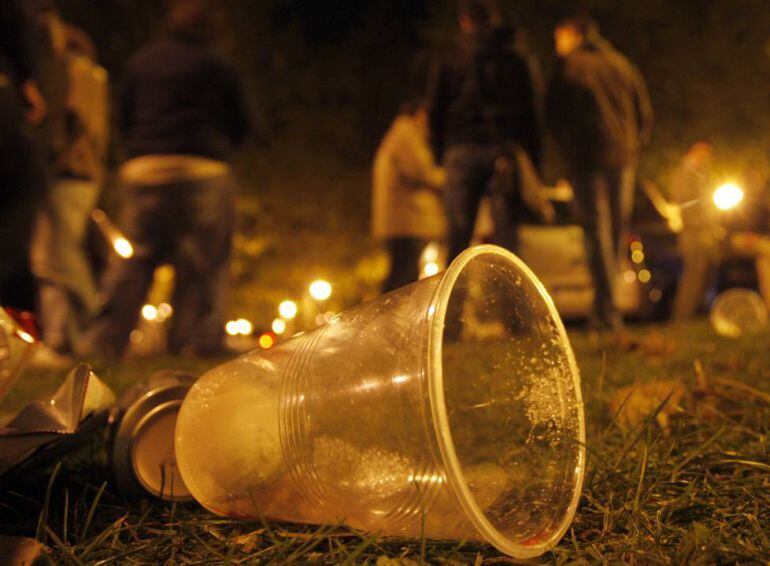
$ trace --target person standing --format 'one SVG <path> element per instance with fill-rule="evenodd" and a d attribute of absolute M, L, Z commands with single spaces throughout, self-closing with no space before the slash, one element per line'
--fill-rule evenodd
<path fill-rule="evenodd" d="M 679 207 L 682 227 L 678 237 L 678 242 L 683 268 L 677 287 L 672 310 L 672 318 L 676 321 L 682 321 L 693 317 L 702 304 L 714 270 L 718 264 L 719 242 L 716 237 L 718 223 L 713 212 L 712 195 L 714 186 L 711 168 L 713 161 L 713 147 L 708 141 L 697 141 L 691 145 L 672 175 L 670 189 L 671 203 Z"/>
<path fill-rule="evenodd" d="M 46 13 L 51 49 L 49 68 L 56 69 L 55 62 L 60 62 L 64 73 L 50 72 L 47 82 L 51 103 L 46 121 L 49 143 L 51 184 L 40 210 L 33 234 L 31 259 L 32 269 L 38 283 L 38 311 L 45 347 L 37 349 L 33 362 L 40 366 L 64 366 L 73 361 L 69 358 L 82 328 L 97 312 L 97 290 L 91 265 L 85 249 L 89 216 L 96 206 L 104 176 L 104 164 L 108 142 L 108 73 L 95 63 L 95 49 L 88 36 L 82 31 L 62 21 L 53 6 Z"/>
<path fill-rule="evenodd" d="M 421 102 L 405 103 L 380 144 L 375 159 L 373 177 L 372 233 L 374 237 L 384 242 L 391 261 L 390 273 L 383 284 L 383 291 L 388 292 L 415 281 L 419 278 L 419 262 L 422 252 L 430 241 L 443 240 L 445 233 L 445 223 L 441 192 L 445 179 L 444 171 L 436 165 L 428 143 L 428 121 L 426 109 Z"/>
<path fill-rule="evenodd" d="M 41 152 L 30 127 L 40 122 L 46 114 L 46 102 L 41 93 L 36 78 L 37 55 L 34 48 L 36 31 L 34 3 L 27 0 L 5 0 L 0 11 L 0 304 L 32 309 L 34 302 L 33 284 L 29 268 L 29 241 L 38 199 L 44 192 L 46 186 L 45 169 Z"/>
<path fill-rule="evenodd" d="M 434 153 L 446 170 L 445 202 L 448 221 L 448 253 L 450 261 L 470 244 L 481 198 L 489 194 L 495 227 L 495 242 L 515 251 L 518 239 L 518 222 L 525 209 L 525 203 L 512 164 L 522 157 L 538 166 L 540 157 L 541 143 L 537 117 L 535 87 L 531 69 L 526 60 L 512 49 L 513 33 L 501 25 L 499 10 L 493 0 L 461 0 L 459 4 L 459 42 L 451 54 L 437 64 L 429 80 L 428 95 L 429 120 Z M 509 183 L 501 176 L 509 176 Z"/>
<path fill-rule="evenodd" d="M 632 215 L 636 169 L 642 147 L 649 141 L 652 129 L 652 109 L 644 81 L 635 67 L 600 35 L 597 24 L 589 17 L 582 15 L 561 21 L 555 29 L 555 47 L 559 59 L 547 90 L 546 110 L 548 123 L 565 161 L 568 180 L 574 189 L 577 212 L 584 229 L 586 247 L 595 293 L 591 323 L 598 330 L 618 330 L 622 328 L 622 318 L 616 305 L 614 287 L 619 272 L 618 262 L 625 248 Z"/>
<path fill-rule="evenodd" d="M 214 0 L 170 0 L 167 32 L 138 52 L 128 64 L 118 111 L 119 124 L 129 158 L 120 169 L 124 200 L 122 231 L 134 247 L 134 255 L 128 259 L 114 257 L 103 278 L 104 302 L 96 318 L 83 335 L 80 348 L 81 355 L 121 357 L 159 264 L 170 263 L 175 268 L 174 313 L 169 339 L 170 353 L 201 356 L 222 354 L 224 331 L 222 302 L 227 280 L 234 215 L 234 184 L 228 159 L 249 134 L 250 120 L 240 79 L 234 67 L 217 55 L 210 45 L 218 3 Z"/>

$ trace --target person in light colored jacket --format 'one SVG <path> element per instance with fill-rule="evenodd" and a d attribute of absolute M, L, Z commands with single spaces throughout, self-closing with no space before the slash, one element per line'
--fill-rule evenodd
<path fill-rule="evenodd" d="M 440 191 L 445 181 L 444 170 L 437 166 L 428 144 L 428 118 L 425 106 L 417 101 L 403 104 L 400 112 L 384 137 L 376 154 L 373 175 L 373 198 L 372 231 L 375 238 L 383 241 L 391 260 L 391 271 L 383 285 L 383 291 L 387 292 L 417 280 L 419 276 L 419 261 L 423 250 L 430 241 L 443 240 L 445 233 L 445 215 Z"/>

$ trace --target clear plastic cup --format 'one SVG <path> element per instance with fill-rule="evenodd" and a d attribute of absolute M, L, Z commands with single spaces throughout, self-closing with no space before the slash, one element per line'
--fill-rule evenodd
<path fill-rule="evenodd" d="M 740 288 L 734 288 L 721 293 L 714 299 L 710 312 L 710 321 L 713 328 L 720 336 L 731 338 L 737 338 L 756 333 L 766 326 L 768 317 L 767 308 L 759 294 L 752 290 Z"/>
<path fill-rule="evenodd" d="M 343 312 L 323 327 L 296 337 L 269 351 L 252 352 L 199 378 L 182 405 L 176 427 L 176 457 L 184 482 L 198 501 L 216 514 L 253 519 L 258 517 L 319 524 L 340 524 L 385 535 L 450 539 L 482 539 L 517 559 L 537 556 L 555 545 L 570 525 L 579 499 L 584 470 L 584 421 L 578 371 L 567 336 L 550 298 L 531 271 L 514 255 L 496 246 L 481 246 L 463 252 L 446 271 Z"/>

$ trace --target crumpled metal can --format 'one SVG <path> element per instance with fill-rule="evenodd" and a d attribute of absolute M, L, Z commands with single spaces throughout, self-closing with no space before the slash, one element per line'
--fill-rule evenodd
<path fill-rule="evenodd" d="M 113 477 L 122 495 L 127 498 L 134 499 L 151 496 L 167 501 L 186 502 L 194 499 L 185 485 L 177 468 L 174 447 L 175 428 L 178 412 L 183 400 L 196 378 L 188 373 L 167 370 L 158 372 L 146 382 L 133 387 L 121 396 L 111 418 L 111 465 Z"/>

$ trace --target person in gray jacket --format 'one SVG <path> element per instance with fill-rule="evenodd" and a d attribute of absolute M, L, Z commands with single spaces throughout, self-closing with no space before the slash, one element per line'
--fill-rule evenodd
<path fill-rule="evenodd" d="M 564 158 L 569 182 L 574 187 L 576 209 L 584 229 L 586 246 L 595 292 L 591 324 L 598 330 L 619 330 L 622 326 L 622 318 L 616 305 L 614 287 L 618 274 L 618 262 L 626 244 L 633 206 L 635 175 L 641 149 L 649 140 L 652 128 L 652 110 L 644 80 L 631 62 L 601 37 L 597 24 L 587 16 L 581 15 L 563 21 L 557 25 L 555 32 L 556 50 L 559 60 L 548 87 L 547 100 L 547 116 L 549 126 Z"/>
<path fill-rule="evenodd" d="M 421 102 L 411 102 L 404 105 L 383 139 L 375 157 L 373 176 L 372 232 L 374 237 L 384 242 L 391 259 L 391 270 L 383 285 L 383 291 L 388 292 L 417 280 L 419 276 L 419 259 L 429 241 L 444 240 L 445 222 L 441 191 L 445 178 L 443 170 L 436 165 L 428 143 L 428 120 L 426 108 Z"/>

